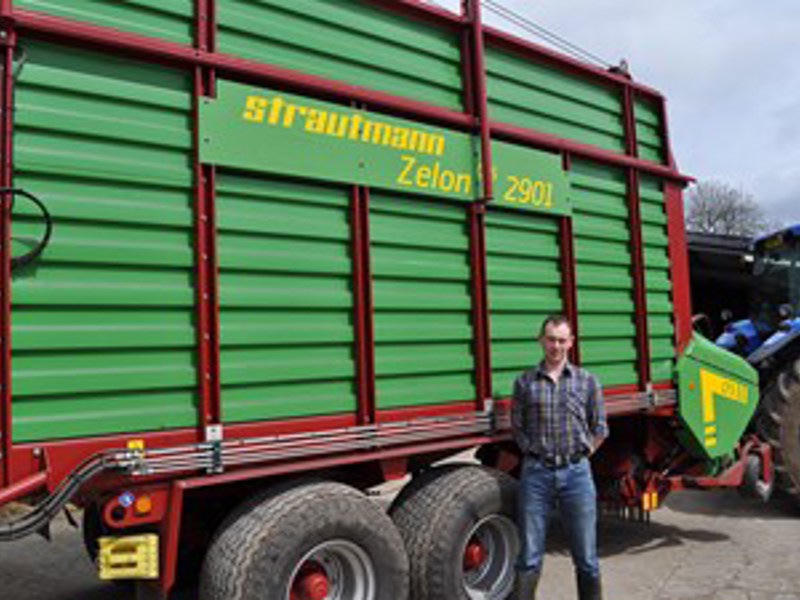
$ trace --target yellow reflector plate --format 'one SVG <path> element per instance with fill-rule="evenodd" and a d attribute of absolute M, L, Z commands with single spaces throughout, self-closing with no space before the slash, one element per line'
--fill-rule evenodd
<path fill-rule="evenodd" d="M 104 580 L 123 579 L 157 579 L 159 575 L 159 560 L 158 537 L 155 533 L 117 538 L 106 537 L 99 539 L 99 550 L 98 561 L 100 578 Z"/>

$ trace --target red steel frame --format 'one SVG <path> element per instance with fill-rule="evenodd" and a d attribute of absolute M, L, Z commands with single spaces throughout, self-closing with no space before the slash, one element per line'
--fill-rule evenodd
<path fill-rule="evenodd" d="M 669 254 L 670 264 L 670 278 L 672 285 L 672 294 L 676 349 L 680 354 L 684 351 L 693 336 L 691 296 L 688 251 L 688 244 L 686 234 L 682 188 L 673 182 L 667 182 L 664 186 L 664 200 L 668 223 Z M 657 104 L 665 157 L 668 167 L 677 172 L 678 168 L 671 150 L 670 135 L 665 102 Z"/>
<path fill-rule="evenodd" d="M 352 189 L 351 208 L 351 221 L 353 258 L 354 304 L 357 382 L 357 423 L 362 425 L 376 422 L 376 409 L 374 317 L 371 271 L 369 221 L 369 189 L 355 185 Z"/>
<path fill-rule="evenodd" d="M 667 184 L 665 188 L 665 199 L 668 222 L 669 254 L 671 275 L 673 308 L 676 345 L 678 352 L 683 352 L 693 335 L 688 246 L 685 229 L 684 210 L 682 191 L 678 186 Z"/>
<path fill-rule="evenodd" d="M 691 295 L 687 238 L 686 234 L 682 188 L 673 182 L 667 182 L 664 187 L 664 198 L 668 222 L 669 253 L 676 349 L 681 354 L 693 336 Z M 665 103 L 661 102 L 657 104 L 666 161 L 669 168 L 677 171 L 678 167 L 671 150 L 670 135 Z"/>
<path fill-rule="evenodd" d="M 327 99 L 367 103 L 373 108 L 451 128 L 470 131 L 475 121 L 467 114 L 376 91 L 367 91 L 363 88 L 230 56 L 186 48 L 177 44 L 48 16 L 25 10 L 14 10 L 14 20 L 18 29 L 32 34 L 79 44 L 115 49 L 136 55 L 140 58 L 183 65 L 197 65 L 215 68 L 229 75 L 267 85 L 279 85 L 286 89 Z M 691 179 L 666 166 L 617 154 L 588 145 L 570 141 L 552 135 L 530 131 L 513 125 L 491 123 L 492 137 L 514 141 L 547 150 L 563 152 L 617 166 L 634 168 L 671 181 L 686 183 Z M 653 95 L 653 99 L 662 102 L 662 96 L 609 74 L 606 79 L 609 85 L 632 85 Z M 520 42 L 520 47 L 536 47 Z M 587 73 L 594 73 L 595 69 L 587 68 Z M 393 8 L 393 3 L 387 3 L 387 8 Z"/>
<path fill-rule="evenodd" d="M 4 197 L 0 210 L 0 337 L 0 427 L 1 445 L 2 450 L 3 480 L 4 485 L 11 484 L 12 421 L 11 358 L 11 285 L 10 270 L 11 228 L 10 205 Z M 3 64 L 2 79 L 0 86 L 0 108 L 2 108 L 2 121 L 0 125 L 0 140 L 2 155 L 2 161 L 0 165 L 0 186 L 13 187 L 13 102 L 14 96 L 13 57 L 16 39 L 15 31 L 0 30 L 3 35 L 1 47 Z M 4 3 L 3 14 L 7 12 L 8 6 Z"/>
<path fill-rule="evenodd" d="M 198 406 L 200 427 L 204 427 L 214 419 L 211 413 L 210 348 L 210 325 L 208 321 L 208 272 L 207 268 L 208 260 L 206 244 L 207 231 L 206 196 L 208 191 L 207 180 L 207 170 L 200 164 L 199 157 L 200 142 L 196 125 L 194 135 L 195 151 L 194 163 L 195 190 L 194 225 L 195 247 L 196 319 L 196 331 L 198 347 L 198 391 L 199 397 Z M 196 67 L 194 71 L 194 117 L 195 123 L 199 120 L 199 106 L 205 91 L 204 75 L 201 68 Z"/>
<path fill-rule="evenodd" d="M 490 136 L 560 153 L 568 166 L 571 157 L 581 157 L 628 169 L 632 174 L 647 173 L 667 179 L 670 197 L 679 197 L 679 186 L 688 181 L 671 162 L 666 166 L 640 160 L 633 151 L 624 156 L 583 144 L 501 123 L 488 122 L 483 52 L 475 51 L 485 42 L 593 79 L 627 96 L 629 105 L 633 92 L 664 106 L 660 94 L 626 79 L 571 61 L 540 47 L 480 26 L 478 0 L 465 1 L 464 14 L 460 17 L 413 0 L 370 0 L 380 6 L 461 34 L 464 46 L 465 112 L 451 110 L 392 95 L 216 53 L 214 0 L 196 0 L 196 49 L 33 12 L 12 9 L 10 0 L 0 0 L 0 16 L 5 15 L 12 28 L 27 34 L 134 55 L 141 59 L 194 69 L 196 97 L 213 94 L 216 74 L 222 72 L 230 77 L 340 101 L 365 103 L 375 109 L 469 132 L 479 126 L 484 149 L 483 173 L 491 173 Z M 201 401 L 200 426 L 221 421 L 219 385 L 219 305 L 216 287 L 216 230 L 214 220 L 214 168 L 195 164 L 198 347 L 202 376 L 198 383 Z M 226 425 L 226 437 L 245 437 L 353 426 L 359 423 L 463 413 L 475 408 L 471 402 L 404 410 L 375 411 L 373 390 L 361 390 L 357 414 L 267 423 Z M 6 485 L 41 471 L 40 448 L 50 460 L 48 485 L 54 486 L 79 460 L 101 449 L 124 446 L 129 434 L 95 439 L 66 440 L 37 445 L 29 444 L 12 447 L 10 437 L 4 438 Z M 354 201 L 362 231 L 360 273 L 354 273 L 361 310 L 360 359 L 368 359 L 372 351 L 369 284 L 368 229 L 368 191 L 362 188 Z M 576 317 L 573 238 L 568 220 L 561 220 L 562 242 L 567 242 L 563 258 L 565 311 Z M 476 288 L 485 281 L 485 264 L 474 263 L 476 341 L 489 339 L 487 299 Z M 185 444 L 202 438 L 203 432 L 182 430 L 138 435 L 151 447 Z M 687 310 L 679 261 L 672 260 L 678 338 L 687 336 L 681 311 Z M 7 344 L 2 355 L 4 430 L 10 433 L 10 356 Z M 7 341 L 10 316 L 8 256 L 1 255 L 5 276 L 0 284 L 3 335 Z M 486 343 L 475 367 L 483 394 L 489 396 L 490 366 Z M 473 252 L 484 247 L 481 209 L 475 208 L 474 217 Z M 681 218 L 676 201 L 669 201 L 670 236 L 676 233 Z M 11 119 L 7 110 L 3 125 L 4 156 L 10 157 Z M 374 386 L 374 360 L 358 378 Z M 3 85 L 4 102 L 9 95 L 13 82 L 7 67 Z M 7 241 L 10 225 L 5 218 L 0 223 L 0 235 Z M 629 394 L 635 390 L 620 387 L 608 391 L 609 396 Z M 484 176 L 484 197 L 490 197 L 492 178 Z M 410 455 L 420 450 L 404 447 L 391 453 Z M 357 460 L 371 460 L 382 453 L 363 453 Z M 1 177 L 10 182 L 10 165 L 6 164 Z M 447 441 L 456 448 L 474 440 Z M 12 51 L 5 49 L 6 66 L 12 63 Z M 628 150 L 634 132 L 628 124 Z M 328 465 L 342 460 L 330 458 Z"/>
<path fill-rule="evenodd" d="M 204 436 L 207 426 L 221 422 L 221 412 L 219 370 L 219 304 L 216 286 L 217 278 L 215 201 L 215 167 L 201 164 L 199 156 L 201 141 L 199 137 L 199 118 L 200 104 L 203 98 L 214 94 L 214 73 L 197 65 L 194 69 L 194 110 L 195 230 L 196 299 L 198 354 L 198 404 L 200 436 Z M 212 22 L 210 1 L 199 0 L 196 5 L 196 19 L 195 44 L 201 50 L 211 50 Z"/>
<path fill-rule="evenodd" d="M 469 206 L 469 218 L 471 245 L 472 295 L 472 311 L 474 338 L 474 350 L 476 369 L 477 410 L 484 410 L 485 402 L 492 397 L 492 390 L 489 315 L 487 287 L 486 245 L 485 236 L 485 222 L 486 206 L 480 203 L 474 203 Z"/>
<path fill-rule="evenodd" d="M 484 42 L 480 0 L 462 0 L 462 12 L 465 24 L 470 27 L 471 35 L 471 55 L 472 79 L 470 87 L 474 96 L 474 116 L 480 132 L 481 150 L 482 159 L 481 164 L 483 195 L 483 200 L 488 202 L 493 199 L 493 181 L 491 137 L 484 58 Z"/>
<path fill-rule="evenodd" d="M 559 236 L 561 252 L 560 261 L 562 280 L 562 301 L 564 314 L 569 320 L 573 329 L 574 340 L 569 359 L 576 364 L 581 365 L 580 338 L 580 325 L 578 312 L 575 249 L 572 221 L 571 217 L 564 216 L 559 219 Z M 563 169 L 568 172 L 572 167 L 572 159 L 570 153 L 563 153 L 562 158 Z"/>
<path fill-rule="evenodd" d="M 481 147 L 482 203 L 472 204 L 469 208 L 470 239 L 472 284 L 472 309 L 477 405 L 477 410 L 484 410 L 486 401 L 492 398 L 491 356 L 490 347 L 490 313 L 488 304 L 485 224 L 486 204 L 493 199 L 492 155 L 485 70 L 483 54 L 483 29 L 480 2 L 476 0 L 462 0 L 461 9 L 463 22 L 462 45 L 462 62 L 465 111 L 473 116 L 475 128 L 480 134 Z"/>
<path fill-rule="evenodd" d="M 572 221 L 569 217 L 561 217 L 559 221 L 559 235 L 561 250 L 560 260 L 562 281 L 562 301 L 564 313 L 571 324 L 574 338 L 570 359 L 575 364 L 581 365 L 580 338 L 580 323 L 577 305 L 577 291 L 575 267 L 574 241 Z"/>

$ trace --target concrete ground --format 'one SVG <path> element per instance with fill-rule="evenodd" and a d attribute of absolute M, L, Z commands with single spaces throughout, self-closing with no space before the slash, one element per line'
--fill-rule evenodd
<path fill-rule="evenodd" d="M 734 491 L 686 492 L 672 496 L 665 507 L 655 512 L 649 526 L 606 516 L 601 520 L 599 536 L 606 600 L 800 600 L 800 512 L 785 503 L 774 502 L 766 506 L 742 499 Z M 0 599 L 5 600 L 127 600 L 133 597 L 129 591 L 97 581 L 91 564 L 84 554 L 78 531 L 72 530 L 62 518 L 53 527 L 53 543 L 35 537 L 0 546 Z M 554 523 L 539 597 L 545 600 L 574 600 L 575 589 L 570 562 L 558 525 Z M 181 600 L 192 600 L 194 593 L 181 593 Z"/>
<path fill-rule="evenodd" d="M 735 490 L 709 492 L 685 492 L 671 496 L 665 507 L 653 513 L 649 526 L 605 517 L 599 527 L 599 542 L 606 600 L 800 600 L 800 511 L 785 502 L 774 502 L 768 505 L 742 499 Z M 572 600 L 576 597 L 568 552 L 560 535 L 555 534 L 545 563 L 541 597 L 547 600 Z"/>

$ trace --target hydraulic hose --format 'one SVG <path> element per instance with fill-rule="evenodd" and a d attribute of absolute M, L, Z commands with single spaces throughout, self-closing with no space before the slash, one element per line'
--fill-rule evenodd
<path fill-rule="evenodd" d="M 115 467 L 111 460 L 112 454 L 105 454 L 95 455 L 74 471 L 60 484 L 54 493 L 50 495 L 30 512 L 16 520 L 8 522 L 0 523 L 0 542 L 17 540 L 44 529 L 48 524 L 66 505 L 82 485 L 103 471 Z"/>

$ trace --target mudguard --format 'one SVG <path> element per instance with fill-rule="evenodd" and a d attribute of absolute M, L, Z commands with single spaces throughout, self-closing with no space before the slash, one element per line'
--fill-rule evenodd
<path fill-rule="evenodd" d="M 743 358 L 721 348 L 696 333 L 676 366 L 679 392 L 679 416 L 684 426 L 683 441 L 695 457 L 703 459 L 716 459 L 730 454 L 736 446 L 754 414 L 759 401 L 759 372 Z"/>

